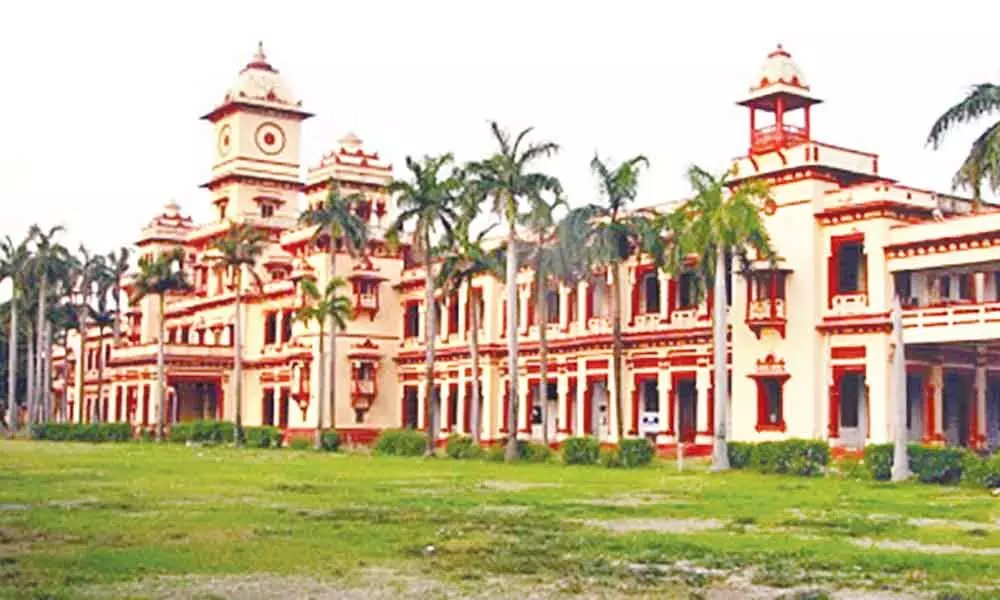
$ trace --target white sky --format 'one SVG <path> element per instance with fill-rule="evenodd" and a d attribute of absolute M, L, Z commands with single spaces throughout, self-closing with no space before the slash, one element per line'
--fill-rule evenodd
<path fill-rule="evenodd" d="M 402 171 L 404 156 L 453 151 L 462 160 L 480 157 L 493 149 L 486 121 L 496 119 L 511 130 L 534 124 L 539 136 L 559 142 L 564 150 L 548 169 L 561 178 L 574 204 L 594 199 L 595 189 L 587 164 L 595 149 L 615 160 L 646 153 L 652 165 L 641 181 L 640 204 L 678 199 L 687 192 L 682 172 L 692 162 L 717 170 L 747 148 L 746 110 L 733 105 L 754 79 L 767 54 L 779 41 L 790 51 L 816 95 L 826 101 L 813 112 L 814 139 L 881 154 L 880 172 L 908 184 L 945 190 L 967 144 L 988 122 L 962 130 L 935 153 L 923 143 L 933 119 L 976 82 L 1000 79 L 1000 53 L 995 52 L 1000 3 L 988 0 L 915 3 L 841 0 L 826 3 L 761 1 L 645 2 L 618 0 L 599 3 L 506 0 L 489 4 L 467 1 L 198 2 L 194 3 L 6 1 L 0 19 L 0 53 L 4 78 L 0 86 L 0 201 L 5 209 L 0 233 L 20 237 L 31 223 L 64 224 L 70 231 L 63 241 L 74 246 L 81 241 L 101 253 L 134 240 L 139 230 L 170 197 L 199 222 L 209 218 L 209 201 L 198 185 L 207 180 L 213 148 L 211 125 L 197 118 L 215 106 L 262 39 L 269 58 L 315 117 L 305 122 L 303 156 L 310 166 L 349 129 Z"/>

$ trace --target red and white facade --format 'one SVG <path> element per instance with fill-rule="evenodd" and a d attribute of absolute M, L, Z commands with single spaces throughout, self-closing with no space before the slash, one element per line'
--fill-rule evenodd
<path fill-rule="evenodd" d="M 990 207 L 972 216 L 967 199 L 908 187 L 880 173 L 877 155 L 814 140 L 809 124 L 819 103 L 788 53 L 778 46 L 740 104 L 749 112 L 749 146 L 732 164 L 736 180 L 764 179 L 773 191 L 762 212 L 780 258 L 777 264 L 754 264 L 749 274 L 732 273 L 725 299 L 699 295 L 694 272 L 671 278 L 635 256 L 622 265 L 624 415 L 617 415 L 613 398 L 609 274 L 601 272 L 574 288 L 553 288 L 547 297 L 549 322 L 538 323 L 529 270 L 518 274 L 520 359 L 518 437 L 540 439 L 538 328 L 545 327 L 550 347 L 544 396 L 550 418 L 549 440 L 589 434 L 613 443 L 616 419 L 623 419 L 626 436 L 647 436 L 666 452 L 684 442 L 692 453 L 708 451 L 714 434 L 711 307 L 717 300 L 729 306 L 730 435 L 734 439 L 820 438 L 846 450 L 893 439 L 893 397 L 907 399 L 907 432 L 912 440 L 983 447 L 1000 445 L 1000 354 L 1000 215 Z M 439 302 L 434 398 L 424 397 L 423 269 L 379 241 L 396 208 L 385 190 L 393 171 L 350 134 L 300 181 L 298 143 L 301 125 L 309 116 L 260 52 L 217 108 L 205 116 L 217 132 L 217 157 L 209 184 L 219 219 L 197 227 L 171 205 L 147 227 L 137 245 L 146 254 L 180 243 L 190 254 L 195 293 L 169 300 L 166 312 L 171 413 L 176 420 L 206 416 L 232 417 L 232 293 L 223 277 L 201 261 L 211 239 L 224 231 L 228 219 L 248 221 L 270 232 L 272 242 L 260 267 L 268 278 L 263 294 L 249 294 L 242 412 L 247 424 L 272 423 L 290 429 L 316 427 L 316 329 L 288 320 L 301 299 L 294 282 L 303 276 L 326 282 L 330 242 L 295 224 L 300 201 L 321 202 L 332 179 L 366 197 L 356 208 L 374 230 L 374 240 L 362 258 L 337 252 L 336 275 L 348 280 L 357 315 L 338 341 L 336 426 L 362 440 L 387 427 L 428 427 L 430 401 L 440 402 L 441 436 L 468 432 L 472 386 L 468 328 L 472 307 L 480 307 L 480 382 L 484 440 L 508 437 L 505 282 L 485 276 Z M 130 309 L 126 342 L 107 351 L 107 418 L 151 423 L 150 389 L 155 379 L 156 305 L 152 298 Z M 903 295 L 908 378 L 904 395 L 891 389 L 891 302 L 896 289 Z M 95 392 L 93 368 L 71 356 L 74 366 L 70 397 L 77 420 Z"/>

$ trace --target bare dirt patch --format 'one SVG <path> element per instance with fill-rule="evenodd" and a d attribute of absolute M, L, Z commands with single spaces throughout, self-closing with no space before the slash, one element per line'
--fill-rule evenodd
<path fill-rule="evenodd" d="M 850 540 L 856 545 L 867 548 L 916 552 L 930 554 L 969 554 L 993 556 L 1000 556 L 1000 548 L 974 548 L 956 545 L 932 544 L 925 544 L 911 540 L 875 540 L 867 538 L 861 538 Z"/>
<path fill-rule="evenodd" d="M 553 483 L 538 483 L 511 481 L 489 480 L 481 483 L 479 487 L 492 490 L 515 492 L 520 492 L 534 489 L 549 488 L 554 488 L 559 487 L 559 484 Z"/>
<path fill-rule="evenodd" d="M 479 511 L 497 514 L 512 515 L 524 514 L 530 510 L 530 506 L 520 505 L 484 505 L 479 508 Z"/>
<path fill-rule="evenodd" d="M 581 503 L 596 506 L 622 507 L 627 508 L 666 504 L 673 505 L 687 505 L 691 503 L 683 500 L 679 500 L 667 495 L 647 494 L 637 494 L 635 495 L 624 495 L 590 499 L 578 501 Z"/>
<path fill-rule="evenodd" d="M 722 528 L 725 524 L 718 519 L 646 518 L 637 518 L 633 519 L 626 519 L 604 520 L 590 519 L 583 521 L 586 526 L 601 527 L 617 533 L 626 533 L 640 531 L 677 534 L 690 533 Z"/>
<path fill-rule="evenodd" d="M 945 519 L 925 518 L 911 518 L 906 522 L 916 527 L 934 527 L 957 528 L 965 531 L 978 530 L 987 530 L 1000 529 L 1000 524 L 995 523 Z"/>

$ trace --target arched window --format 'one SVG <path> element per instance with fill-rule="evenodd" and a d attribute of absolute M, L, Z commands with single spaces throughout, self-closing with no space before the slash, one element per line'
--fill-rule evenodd
<path fill-rule="evenodd" d="M 647 273 L 644 278 L 642 283 L 643 295 L 643 312 L 648 314 L 651 313 L 658 313 L 660 310 L 660 285 L 658 275 L 655 273 Z"/>

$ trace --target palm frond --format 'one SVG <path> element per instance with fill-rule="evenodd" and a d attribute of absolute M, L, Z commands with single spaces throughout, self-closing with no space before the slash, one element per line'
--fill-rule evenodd
<path fill-rule="evenodd" d="M 1000 86 L 990 83 L 982 83 L 972 87 L 966 97 L 951 107 L 935 121 L 927 137 L 926 144 L 936 149 L 940 146 L 947 132 L 951 131 L 956 126 L 968 123 L 980 117 L 1000 109 Z"/>

